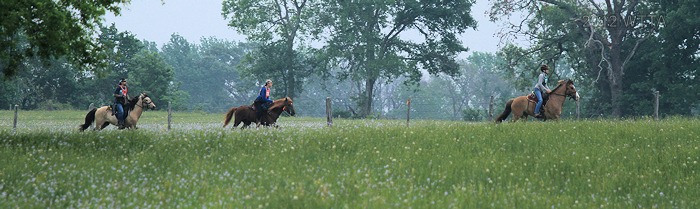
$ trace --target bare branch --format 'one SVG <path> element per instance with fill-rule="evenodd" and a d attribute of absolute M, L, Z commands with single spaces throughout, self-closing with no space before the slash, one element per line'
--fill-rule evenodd
<path fill-rule="evenodd" d="M 612 76 L 612 68 L 611 64 L 605 57 L 605 47 L 603 43 L 595 39 L 591 41 L 601 44 L 601 60 L 598 65 L 598 66 L 600 69 L 597 77 L 593 82 L 593 83 L 597 83 L 600 77 L 600 74 L 604 68 L 601 66 L 603 62 L 605 62 L 609 65 L 607 66 L 608 72 L 608 74 Z"/>
<path fill-rule="evenodd" d="M 589 0 L 590 3 L 595 7 L 597 11 L 597 15 L 600 17 L 603 17 L 605 15 L 603 10 L 601 9 L 599 5 L 592 0 Z"/>
<path fill-rule="evenodd" d="M 626 58 L 622 64 L 621 70 L 623 71 L 622 74 L 624 74 L 625 65 L 626 65 L 631 58 L 632 58 L 636 51 L 640 43 L 646 40 L 647 40 L 647 38 L 643 38 L 638 40 L 637 40 L 634 47 L 630 53 Z"/>

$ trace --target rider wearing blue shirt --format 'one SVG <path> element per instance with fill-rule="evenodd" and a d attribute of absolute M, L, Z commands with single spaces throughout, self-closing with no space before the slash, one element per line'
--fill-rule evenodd
<path fill-rule="evenodd" d="M 269 105 L 274 102 L 273 101 L 269 99 L 270 92 L 270 88 L 271 88 L 273 84 L 271 80 L 268 79 L 265 83 L 265 84 L 261 89 L 259 94 L 254 103 L 257 115 L 257 120 L 259 123 L 262 117 L 269 107 Z"/>
<path fill-rule="evenodd" d="M 538 77 L 538 78 L 537 82 L 534 87 L 534 92 L 536 95 L 538 100 L 537 104 L 535 108 L 535 112 L 536 118 L 544 118 L 545 116 L 539 112 L 541 108 L 543 102 L 542 93 L 547 92 L 547 93 L 551 93 L 551 91 L 547 86 L 548 77 L 547 76 L 549 72 L 549 67 L 545 64 L 540 67 L 541 72 Z"/>

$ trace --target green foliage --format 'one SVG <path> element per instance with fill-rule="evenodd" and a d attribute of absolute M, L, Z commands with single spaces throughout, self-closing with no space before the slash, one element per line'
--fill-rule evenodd
<path fill-rule="evenodd" d="M 107 10 L 119 15 L 121 9 L 117 6 L 122 3 L 128 4 L 130 0 L 77 1 L 16 0 L 0 2 L 0 18 L 0 41 L 0 65 L 3 79 L 12 78 L 22 71 L 28 69 L 24 64 L 28 61 L 39 58 L 46 64 L 53 58 L 61 58 L 73 64 L 74 68 L 81 70 L 90 70 L 98 73 L 107 65 L 106 60 L 107 56 L 101 53 L 106 50 L 106 46 L 95 38 L 95 33 Z"/>
<path fill-rule="evenodd" d="M 330 34 L 324 48 L 325 55 L 320 56 L 328 59 L 334 69 L 325 70 L 341 70 L 334 75 L 341 79 L 350 79 L 364 83 L 363 89 L 357 97 L 362 108 L 361 117 L 371 114 L 374 88 L 378 79 L 392 80 L 402 76 L 408 78 L 407 83 L 419 83 L 422 74 L 419 69 L 423 69 L 434 75 L 440 73 L 451 75 L 457 74 L 458 66 L 454 58 L 459 53 L 467 50 L 455 36 L 469 29 L 477 26 L 470 14 L 473 1 L 465 0 L 441 1 L 366 1 L 353 2 L 332 0 L 325 0 L 323 9 L 318 18 L 320 24 L 328 30 Z M 401 39 L 400 35 L 410 30 L 419 30 L 424 37 L 424 42 L 417 42 Z"/>
<path fill-rule="evenodd" d="M 174 81 L 171 85 L 176 86 L 182 93 L 171 92 L 171 95 L 182 95 L 180 103 L 185 106 L 178 107 L 191 109 L 200 104 L 205 111 L 214 112 L 220 112 L 228 110 L 231 106 L 231 102 L 244 104 L 252 101 L 257 90 L 253 82 L 242 79 L 239 72 L 235 67 L 242 59 L 245 53 L 253 48 L 245 44 L 210 38 L 201 38 L 201 44 L 190 43 L 182 36 L 173 33 L 169 43 L 164 45 L 160 54 L 164 59 L 167 65 L 171 65 L 174 75 Z"/>
<path fill-rule="evenodd" d="M 177 86 L 173 82 L 173 73 L 171 69 L 156 52 L 147 51 L 138 39 L 128 31 L 121 32 L 113 24 L 109 27 L 100 27 L 101 32 L 97 38 L 106 48 L 102 52 L 107 59 L 103 61 L 108 64 L 104 71 L 96 73 L 82 71 L 63 57 L 45 60 L 39 57 L 31 58 L 23 64 L 28 70 L 21 71 L 11 80 L 3 81 L 0 87 L 6 91 L 0 92 L 0 102 L 7 104 L 19 104 L 22 109 L 32 109 L 57 110 L 74 108 L 79 109 L 85 109 L 92 103 L 98 106 L 111 104 L 114 100 L 113 93 L 120 78 L 129 78 L 129 92 L 132 97 L 139 93 L 150 92 L 155 103 L 167 107 L 167 101 L 177 101 L 187 96 L 181 93 L 177 93 Z"/>
<path fill-rule="evenodd" d="M 528 88 L 538 65 L 545 63 L 554 68 L 549 80 L 557 80 L 569 77 L 573 78 L 582 97 L 582 112 L 584 117 L 613 116 L 631 117 L 652 114 L 653 108 L 653 92 L 658 90 L 664 96 L 660 100 L 661 114 L 692 114 L 700 100 L 697 75 L 700 50 L 700 26 L 698 17 L 697 0 L 669 1 L 649 0 L 621 2 L 597 2 L 597 7 L 591 4 L 581 4 L 570 1 L 552 0 L 544 3 L 533 1 L 494 1 L 490 16 L 495 19 L 511 16 L 515 10 L 531 14 L 524 21 L 526 28 L 516 22 L 507 24 L 511 28 L 503 35 L 526 35 L 534 44 L 528 48 L 522 48 L 511 44 L 504 47 L 500 53 L 505 59 L 507 64 L 500 70 L 519 88 Z"/>
<path fill-rule="evenodd" d="M 488 120 L 488 111 L 489 110 L 472 108 L 470 107 L 471 108 L 464 109 L 462 115 L 462 119 L 465 121 L 479 121 Z"/>
<path fill-rule="evenodd" d="M 292 0 L 261 0 L 257 1 L 243 0 L 227 0 L 222 3 L 222 14 L 229 22 L 229 26 L 235 29 L 240 33 L 248 36 L 248 41 L 259 43 L 260 47 L 245 57 L 245 61 L 238 66 L 249 80 L 261 80 L 272 79 L 282 91 L 273 91 L 272 94 L 277 97 L 289 97 L 294 98 L 302 92 L 305 79 L 309 77 L 312 66 L 305 65 L 309 58 L 303 56 L 304 50 L 304 39 L 319 33 L 322 29 L 312 21 L 321 8 L 318 0 L 304 0 L 300 1 Z"/>
<path fill-rule="evenodd" d="M 340 118 L 347 119 L 352 117 L 353 116 L 351 112 L 346 110 L 337 110 L 337 109 L 332 111 L 332 116 L 335 118 Z"/>
<path fill-rule="evenodd" d="M 171 95 L 171 89 L 177 89 L 173 84 L 174 74 L 172 67 L 167 65 L 162 57 L 160 57 L 158 53 L 144 50 L 130 61 L 133 68 L 129 71 L 129 77 L 132 78 L 129 86 L 133 89 L 135 93 L 147 93 L 152 100 L 152 102 L 156 104 L 157 108 L 167 108 L 167 102 L 174 100 L 177 104 L 177 99 L 182 99 L 179 97 L 173 97 L 177 95 Z M 132 97 L 139 95 L 132 93 Z"/>
<path fill-rule="evenodd" d="M 562 121 L 555 123 L 471 123 L 451 121 L 412 121 L 407 128 L 405 121 L 371 120 L 334 120 L 333 128 L 327 129 L 323 118 L 280 118 L 281 129 L 268 128 L 241 130 L 221 130 L 221 114 L 173 113 L 173 130 L 167 131 L 167 113 L 159 111 L 147 112 L 141 117 L 138 130 L 120 131 L 113 128 L 98 132 L 76 132 L 75 124 L 81 124 L 86 111 L 22 112 L 17 132 L 12 132 L 11 124 L 0 122 L 0 181 L 3 197 L 0 207 L 42 208 L 61 207 L 127 207 L 135 205 L 149 205 L 162 208 L 189 207 L 254 208 L 258 207 L 341 208 L 451 208 L 535 208 L 556 206 L 587 207 L 593 206 L 659 208 L 695 208 L 699 206 L 698 148 L 700 124 L 697 118 L 674 118 L 659 121 L 629 120 Z M 10 111 L 0 111 L 0 121 L 10 121 Z"/>

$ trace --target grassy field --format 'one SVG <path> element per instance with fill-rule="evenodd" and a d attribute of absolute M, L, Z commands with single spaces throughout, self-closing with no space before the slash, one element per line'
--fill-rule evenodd
<path fill-rule="evenodd" d="M 87 111 L 21 112 L 17 132 L 12 131 L 13 112 L 0 111 L 0 208 L 130 207 L 283 208 L 388 208 L 482 208 L 486 207 L 531 208 L 609 207 L 638 208 L 700 208 L 699 171 L 700 119 L 679 118 L 657 121 L 640 120 L 626 121 L 563 121 L 556 123 L 533 122 L 510 124 L 475 123 L 444 121 L 411 121 L 410 128 L 402 121 L 378 120 L 336 120 L 333 128 L 326 128 L 324 118 L 280 118 L 280 129 L 268 128 L 241 130 L 221 129 L 224 114 L 173 113 L 173 130 L 167 131 L 167 114 L 163 112 L 145 112 L 137 130 L 119 131 L 112 126 L 106 130 L 78 132 L 76 126 L 81 123 Z"/>

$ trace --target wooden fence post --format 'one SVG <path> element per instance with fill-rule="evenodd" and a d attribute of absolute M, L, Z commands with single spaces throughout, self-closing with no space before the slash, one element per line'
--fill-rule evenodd
<path fill-rule="evenodd" d="M 659 91 L 655 91 L 654 94 L 655 98 L 655 102 L 654 115 L 655 120 L 658 120 L 659 118 L 658 110 L 659 108 Z"/>
<path fill-rule="evenodd" d="M 407 103 L 408 108 L 407 109 L 407 126 L 411 125 L 410 124 L 410 113 L 411 107 L 410 109 L 411 101 L 411 97 L 409 96 Z"/>
<path fill-rule="evenodd" d="M 89 111 L 91 111 L 94 107 L 94 103 L 91 103 L 89 106 L 88 112 Z"/>
<path fill-rule="evenodd" d="M 489 104 L 489 108 L 488 112 L 489 116 L 489 121 L 493 121 L 493 107 L 494 99 L 494 95 L 491 95 Z"/>
<path fill-rule="evenodd" d="M 19 105 L 15 105 L 15 111 L 14 118 L 13 127 L 13 131 L 16 131 L 17 124 L 18 118 L 18 111 Z"/>
<path fill-rule="evenodd" d="M 580 120 L 579 115 L 580 111 L 579 110 L 579 102 L 577 99 L 576 104 L 576 120 Z"/>
<path fill-rule="evenodd" d="M 168 130 L 171 130 L 171 115 L 172 111 L 171 107 L 171 103 L 169 100 L 168 105 Z"/>
<path fill-rule="evenodd" d="M 333 122 L 332 121 L 332 110 L 331 101 L 331 97 L 327 97 L 326 100 L 326 109 L 327 123 L 327 127 L 330 128 Z"/>

